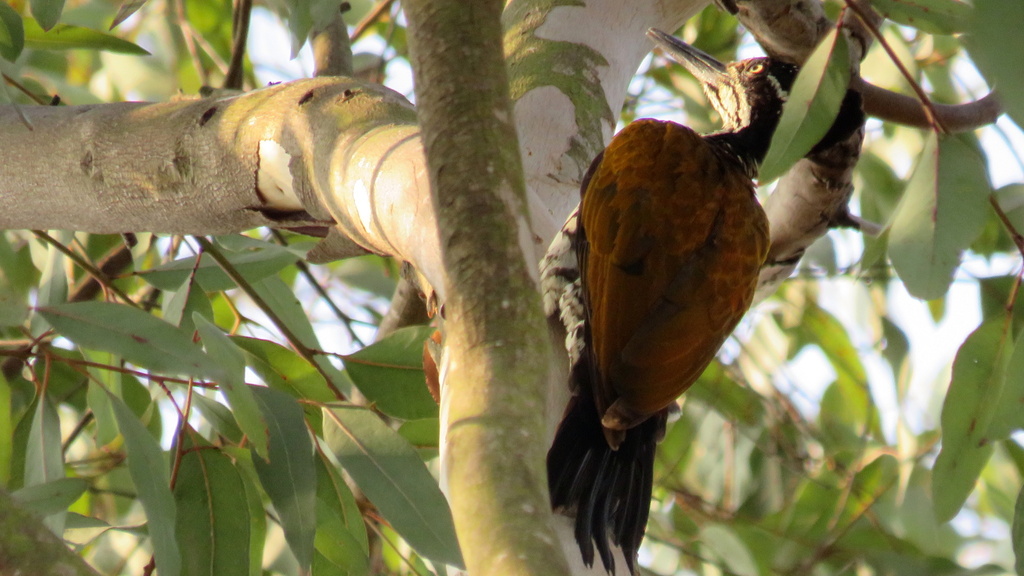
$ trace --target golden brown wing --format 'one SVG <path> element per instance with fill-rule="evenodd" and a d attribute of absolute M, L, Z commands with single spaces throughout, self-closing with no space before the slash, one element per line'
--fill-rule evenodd
<path fill-rule="evenodd" d="M 581 272 L 593 349 L 591 357 L 596 378 L 595 400 L 605 428 L 627 430 L 668 405 L 699 376 L 750 305 L 759 269 L 769 248 L 767 221 L 748 178 L 733 164 L 726 164 L 707 141 L 684 126 L 669 122 L 642 120 L 630 124 L 614 138 L 591 177 L 581 204 Z"/>

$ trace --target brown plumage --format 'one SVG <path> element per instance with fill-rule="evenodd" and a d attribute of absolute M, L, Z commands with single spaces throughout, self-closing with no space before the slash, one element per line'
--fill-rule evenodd
<path fill-rule="evenodd" d="M 570 384 L 574 393 L 547 458 L 552 508 L 575 517 L 575 535 L 584 561 L 592 566 L 596 550 L 607 572 L 615 573 L 612 544 L 622 549 L 629 573 L 635 572 L 635 560 L 649 512 L 656 444 L 663 434 L 669 406 L 700 376 L 749 307 L 769 246 L 768 221 L 755 195 L 753 181 L 759 161 L 763 160 L 798 68 L 772 59 L 756 58 L 726 65 L 668 35 L 652 30 L 649 35 L 702 82 L 725 127 L 719 133 L 702 136 L 679 124 L 648 119 L 636 121 L 622 130 L 593 162 L 581 186 L 581 203 L 552 245 L 541 267 L 546 312 L 564 324 L 571 365 Z M 817 149 L 844 138 L 863 123 L 858 94 L 849 92 L 836 123 Z"/>

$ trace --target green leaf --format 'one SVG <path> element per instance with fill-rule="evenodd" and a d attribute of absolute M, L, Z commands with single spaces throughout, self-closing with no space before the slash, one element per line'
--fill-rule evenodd
<path fill-rule="evenodd" d="M 965 42 L 971 57 L 990 84 L 999 90 L 1000 102 L 1011 117 L 1019 126 L 1024 126 L 1024 75 L 1019 73 L 1020 62 L 1024 61 L 1024 35 L 1020 35 L 1020 23 L 1024 21 L 1024 2 L 997 2 L 989 0 L 974 3 L 970 37 Z"/>
<path fill-rule="evenodd" d="M 24 47 L 25 39 L 24 27 L 20 16 L 6 3 L 0 3 L 0 56 L 13 63 L 21 53 Z"/>
<path fill-rule="evenodd" d="M 25 20 L 25 45 L 30 48 L 38 50 L 54 50 L 87 49 L 137 55 L 150 55 L 148 51 L 135 44 L 106 33 L 81 27 L 63 24 L 57 25 L 46 31 L 41 28 L 33 20 Z"/>
<path fill-rule="evenodd" d="M 169 487 L 169 477 L 168 466 L 164 454 L 156 440 L 121 399 L 111 394 L 110 399 L 117 422 L 125 441 L 128 469 L 137 491 L 138 498 L 144 509 L 157 567 L 161 576 L 178 576 L 181 570 L 181 558 L 175 534 L 176 512 L 175 500 Z"/>
<path fill-rule="evenodd" d="M 705 547 L 711 551 L 716 558 L 720 561 L 723 568 L 727 568 L 729 573 L 738 576 L 757 576 L 759 572 L 755 561 L 750 550 L 731 528 L 722 524 L 708 524 L 701 529 L 700 540 Z"/>
<path fill-rule="evenodd" d="M 199 410 L 215 432 L 237 445 L 242 442 L 243 434 L 237 423 L 234 415 L 228 407 L 214 399 L 207 397 L 200 393 L 194 392 L 192 399 L 195 408 Z"/>
<path fill-rule="evenodd" d="M 302 410 L 293 398 L 274 389 L 257 387 L 252 390 L 263 414 L 269 430 L 269 460 L 264 460 L 257 456 L 253 457 L 254 466 L 266 493 L 275 507 L 286 539 L 302 570 L 308 571 L 312 562 L 316 524 L 316 474 L 314 464 L 312 443 L 306 428 Z"/>
<path fill-rule="evenodd" d="M 758 182 L 765 184 L 779 177 L 804 156 L 825 136 L 835 119 L 849 86 L 850 78 L 848 45 L 844 35 L 834 28 L 821 42 L 802 67 L 795 81 L 782 113 L 768 152 L 759 170 Z"/>
<path fill-rule="evenodd" d="M 215 325 L 198 313 L 193 313 L 193 321 L 210 356 L 218 359 L 225 373 L 225 377 L 221 382 L 221 388 L 233 410 L 234 416 L 240 428 L 248 437 L 258 455 L 265 460 L 268 459 L 268 435 L 267 426 L 251 389 L 245 382 L 245 358 L 243 352 Z"/>
<path fill-rule="evenodd" d="M 317 476 L 317 529 L 315 541 L 315 548 L 322 560 L 331 563 L 334 573 L 357 575 L 369 573 L 368 540 L 364 523 L 355 499 L 344 480 L 322 453 L 316 460 Z M 317 573 L 316 562 L 314 560 L 314 573 Z"/>
<path fill-rule="evenodd" d="M 250 542 L 249 557 L 250 576 L 259 576 L 263 574 L 262 567 L 263 549 L 266 542 L 266 521 L 267 515 L 264 509 L 263 496 L 258 475 L 255 470 L 252 450 L 227 445 L 223 450 L 234 462 L 243 484 L 247 508 L 246 515 L 249 521 Z"/>
<path fill-rule="evenodd" d="M 908 182 L 904 196 L 897 209 L 889 229 L 889 253 L 893 266 L 911 294 L 919 298 L 931 300 L 944 295 L 959 264 L 961 253 L 980 233 L 988 213 L 988 196 L 990 192 L 985 165 L 975 146 L 963 135 L 937 137 L 934 133 L 929 133 L 919 161 Z"/>
<path fill-rule="evenodd" d="M 305 43 L 308 35 L 312 27 L 311 0 L 289 0 L 287 3 L 289 9 L 288 18 L 288 25 L 292 40 L 291 45 L 291 59 L 296 58 L 300 50 Z"/>
<path fill-rule="evenodd" d="M 964 32 L 972 15 L 971 5 L 955 0 L 872 0 L 872 7 L 883 16 L 899 24 L 907 25 L 927 33 L 947 35 Z"/>
<path fill-rule="evenodd" d="M 59 416 L 56 409 L 47 395 L 42 395 L 37 403 L 31 426 L 26 454 L 26 460 L 24 485 L 29 486 L 47 483 L 51 481 L 65 477 Z"/>
<path fill-rule="evenodd" d="M 122 3 L 110 26 L 110 30 L 116 27 L 125 20 L 141 8 L 148 0 L 127 0 Z"/>
<path fill-rule="evenodd" d="M 1015 570 L 1018 575 L 1024 574 L 1024 487 L 1023 485 L 1016 500 L 1012 528 L 1012 535 L 1011 540 L 1015 557 Z"/>
<path fill-rule="evenodd" d="M 941 521 L 947 521 L 955 516 L 972 490 L 982 469 L 993 452 L 994 444 L 988 433 L 997 409 L 1006 376 L 1007 366 L 1014 348 L 1012 337 L 1007 333 L 1005 319 L 997 317 L 984 323 L 969 336 L 960 348 L 954 361 L 951 382 L 941 412 L 942 448 L 934 464 L 932 490 L 936 516 Z"/>
<path fill-rule="evenodd" d="M 15 414 L 14 410 L 12 388 L 5 375 L 0 370 L 0 486 L 11 487 L 11 477 L 14 449 Z"/>
<path fill-rule="evenodd" d="M 347 407 L 325 409 L 324 438 L 337 459 L 363 492 L 377 507 L 382 515 L 420 555 L 435 561 L 457 566 L 463 566 L 448 504 L 435 481 L 414 449 L 394 431 L 383 423 L 378 416 L 363 408 Z"/>
<path fill-rule="evenodd" d="M 139 366 L 168 374 L 182 374 L 219 380 L 224 379 L 224 371 L 217 361 L 205 354 L 184 331 L 134 307 L 104 302 L 79 302 L 36 309 L 59 333 L 83 347 L 112 352 Z"/>
<path fill-rule="evenodd" d="M 288 393 L 296 398 L 321 402 L 336 400 L 327 386 L 323 375 L 304 359 L 292 350 L 270 341 L 240 336 L 232 336 L 232 341 L 247 353 L 247 364 L 268 386 Z"/>
<path fill-rule="evenodd" d="M 405 421 L 401 424 L 397 432 L 416 448 L 438 448 L 440 431 L 440 422 L 438 418 L 425 418 L 427 419 Z"/>
<path fill-rule="evenodd" d="M 50 30 L 59 22 L 64 6 L 65 0 L 30 0 L 30 10 L 32 15 L 42 28 L 46 30 Z"/>
<path fill-rule="evenodd" d="M 188 551 L 183 557 L 183 573 L 190 576 L 249 576 L 250 524 L 248 514 L 239 513 L 247 508 L 245 489 L 238 471 L 229 457 L 205 442 L 189 429 L 185 435 L 181 448 L 185 450 L 179 466 L 174 489 L 174 496 L 177 507 L 176 535 L 181 548 Z"/>
<path fill-rule="evenodd" d="M 88 484 L 83 478 L 74 478 L 62 477 L 45 483 L 24 487 L 12 493 L 12 497 L 20 503 L 24 508 L 42 516 L 48 516 L 66 511 L 88 488 Z"/>
<path fill-rule="evenodd" d="M 435 329 L 430 327 L 418 326 L 399 329 L 386 338 L 344 358 L 346 370 L 359 390 L 379 409 L 387 415 L 406 420 L 437 417 L 438 409 L 426 386 L 422 365 L 423 343 Z"/>
<path fill-rule="evenodd" d="M 178 290 L 195 270 L 195 281 L 208 291 L 221 291 L 236 287 L 235 282 L 229 278 L 212 257 L 204 254 L 197 268 L 195 256 L 176 260 L 161 266 L 141 272 L 139 276 L 152 285 L 165 290 Z M 238 251 L 223 249 L 222 253 L 242 276 L 253 283 L 277 273 L 286 267 L 295 263 L 300 257 L 299 253 L 282 246 L 265 242 L 245 243 L 244 250 Z"/>
<path fill-rule="evenodd" d="M 721 414 L 723 418 L 750 426 L 758 425 L 764 418 L 763 399 L 749 387 L 739 385 L 722 367 L 719 362 L 712 362 L 705 370 L 694 384 L 686 393 L 686 401 L 697 400 Z"/>
<path fill-rule="evenodd" d="M 987 432 L 987 438 L 991 441 L 1006 440 L 1014 431 L 1024 429 L 1024 413 L 1021 409 L 1024 404 L 1024 345 L 1017 349 L 1015 345 L 1007 368 L 1004 382 L 994 415 Z"/>

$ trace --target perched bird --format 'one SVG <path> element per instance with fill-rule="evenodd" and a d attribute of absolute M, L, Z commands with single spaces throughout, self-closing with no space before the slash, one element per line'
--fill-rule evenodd
<path fill-rule="evenodd" d="M 648 517 L 652 490 L 655 446 L 663 435 L 669 406 L 700 376 L 749 307 L 769 246 L 769 226 L 752 184 L 799 68 L 772 58 L 754 58 L 726 65 L 666 33 L 652 29 L 647 34 L 670 56 L 688 69 L 701 83 L 723 122 L 722 131 L 702 136 L 677 123 L 642 118 L 623 129 L 591 165 L 581 185 L 581 202 L 552 244 L 540 267 L 546 314 L 564 324 L 570 363 L 570 386 L 574 392 L 546 460 L 553 509 L 575 517 L 575 534 L 584 562 L 592 567 L 596 550 L 607 572 L 615 573 L 612 545 L 620 547 L 632 574 Z M 836 122 L 816 149 L 820 149 L 850 135 L 863 121 L 858 93 L 849 92 Z"/>

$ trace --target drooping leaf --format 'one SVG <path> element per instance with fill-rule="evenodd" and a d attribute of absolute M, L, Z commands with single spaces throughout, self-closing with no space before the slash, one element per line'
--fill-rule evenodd
<path fill-rule="evenodd" d="M 54 50 L 87 49 L 135 55 L 149 55 L 149 52 L 136 44 L 106 33 L 77 26 L 62 24 L 58 24 L 47 30 L 42 28 L 32 20 L 25 20 L 25 46 L 38 50 Z"/>
<path fill-rule="evenodd" d="M 138 497 L 146 514 L 148 531 L 152 544 L 157 567 L 162 576 L 179 576 L 181 569 L 181 558 L 175 532 L 177 510 L 169 484 L 169 470 L 164 454 L 156 440 L 142 424 L 136 416 L 120 398 L 110 394 L 110 399 L 117 422 L 125 441 L 128 470 L 135 485 Z"/>
<path fill-rule="evenodd" d="M 412 420 L 402 423 L 398 430 L 399 434 L 415 447 L 422 449 L 425 448 L 437 448 L 439 443 L 440 423 L 438 418 L 428 418 L 419 420 Z"/>
<path fill-rule="evenodd" d="M 996 409 L 987 432 L 987 438 L 991 442 L 1007 439 L 1015 431 L 1024 429 L 1024 413 L 1021 409 L 1024 404 L 1024 346 L 1014 346 L 1012 354 L 1009 359 L 1004 382 L 997 404 Z"/>
<path fill-rule="evenodd" d="M 12 497 L 25 508 L 41 516 L 47 516 L 65 511 L 88 489 L 88 483 L 81 478 L 62 477 L 42 484 L 28 485 L 12 493 Z"/>
<path fill-rule="evenodd" d="M 365 525 L 354 497 L 343 479 L 321 453 L 316 460 L 317 474 L 317 529 L 315 541 L 315 548 L 322 560 L 330 563 L 333 572 L 355 576 L 367 574 L 369 570 L 368 545 Z M 316 560 L 314 560 L 314 573 L 316 573 Z"/>
<path fill-rule="evenodd" d="M 1017 574 L 1024 574 L 1024 487 L 1023 485 L 1018 495 L 1016 502 L 1011 532 L 1011 540 L 1015 557 L 1015 569 Z"/>
<path fill-rule="evenodd" d="M 397 331 L 386 338 L 344 358 L 346 370 L 359 390 L 384 413 L 397 418 L 409 420 L 433 417 L 438 414 L 438 407 L 430 395 L 425 382 L 422 365 L 423 343 L 434 329 L 430 327 L 407 327 Z"/>
<path fill-rule="evenodd" d="M 236 285 L 210 256 L 202 254 L 200 264 L 196 267 L 195 256 L 176 260 L 161 266 L 140 273 L 139 276 L 154 286 L 166 290 L 177 290 L 195 270 L 195 281 L 208 291 L 217 291 L 231 289 Z M 283 246 L 264 242 L 244 244 L 244 250 L 236 251 L 225 249 L 221 252 L 239 273 L 253 283 L 272 275 L 297 261 L 301 255 L 295 251 Z"/>
<path fill-rule="evenodd" d="M 779 177 L 814 147 L 828 131 L 836 117 L 849 85 L 850 78 L 848 45 L 844 35 L 834 28 L 821 42 L 802 67 L 796 79 L 784 108 L 767 154 L 759 170 L 759 181 L 763 184 Z"/>
<path fill-rule="evenodd" d="M 755 576 L 759 573 L 755 559 L 746 545 L 729 526 L 717 523 L 705 526 L 701 529 L 700 540 L 713 554 L 731 574 L 739 576 Z"/>
<path fill-rule="evenodd" d="M 12 389 L 5 375 L 0 370 L 0 486 L 11 487 L 11 477 L 14 448 L 14 437 L 15 419 Z"/>
<path fill-rule="evenodd" d="M 179 544 L 187 553 L 183 555 L 182 573 L 189 576 L 249 576 L 250 523 L 248 515 L 241 512 L 247 509 L 245 490 L 240 475 L 229 457 L 202 440 L 193 433 L 185 434 L 181 448 L 185 451 L 179 466 L 174 489 L 174 496 L 177 508 L 176 536 Z"/>
<path fill-rule="evenodd" d="M 1024 2 L 1003 2 L 981 1 L 974 2 L 973 17 L 970 21 L 971 33 L 965 44 L 972 58 L 989 83 L 997 88 L 1001 96 L 1000 101 L 1012 119 L 1020 126 L 1024 126 L 1024 76 L 1018 73 L 1020 62 L 1024 61 L 1024 35 L 1020 35 L 1020 23 L 1024 21 Z"/>
<path fill-rule="evenodd" d="M 247 353 L 247 364 L 268 386 L 288 393 L 298 399 L 311 400 L 319 402 L 327 402 L 335 399 L 327 386 L 322 374 L 314 367 L 292 350 L 267 340 L 238 336 L 233 336 L 232 341 Z"/>
<path fill-rule="evenodd" d="M 81 346 L 116 353 L 133 363 L 146 368 L 170 374 L 184 374 L 218 380 L 223 378 L 224 371 L 217 361 L 205 354 L 184 331 L 147 313 L 133 307 L 103 302 L 78 302 L 36 309 L 58 332 Z"/>
<path fill-rule="evenodd" d="M 6 3 L 0 3 L 0 57 L 1 57 L 13 63 L 21 53 L 24 47 L 25 39 L 24 28 L 21 17 Z"/>
<path fill-rule="evenodd" d="M 961 253 L 980 233 L 988 213 L 988 197 L 990 190 L 985 166 L 975 147 L 962 135 L 938 137 L 933 133 L 929 133 L 917 165 L 908 182 L 904 196 L 897 209 L 889 229 L 889 253 L 893 266 L 911 294 L 926 300 L 936 299 L 946 292 L 960 261 Z"/>
<path fill-rule="evenodd" d="M 970 5 L 957 0 L 872 0 L 872 7 L 886 18 L 903 25 L 910 26 L 927 33 L 948 35 L 964 32 L 969 24 L 972 10 Z"/>
<path fill-rule="evenodd" d="M 30 0 L 30 10 L 33 17 L 44 30 L 50 30 L 59 22 L 65 2 L 65 0 Z"/>
<path fill-rule="evenodd" d="M 210 356 L 218 359 L 225 373 L 225 377 L 221 382 L 221 390 L 227 398 L 239 427 L 247 436 L 259 456 L 265 460 L 268 458 L 268 435 L 267 426 L 252 391 L 245 381 L 245 359 L 242 351 L 214 324 L 196 312 L 193 316 L 193 321 Z"/>
<path fill-rule="evenodd" d="M 148 0 L 126 0 L 121 5 L 111 24 L 109 29 L 112 30 L 142 7 Z"/>
<path fill-rule="evenodd" d="M 989 436 L 989 429 L 996 413 L 1006 377 L 1007 366 L 1014 349 L 1012 336 L 1006 332 L 1007 324 L 1003 318 L 998 317 L 984 323 L 969 335 L 959 350 L 954 361 L 951 382 L 944 402 L 941 416 L 942 432 L 942 447 L 933 467 L 932 491 L 936 516 L 943 521 L 953 518 L 958 512 L 974 486 L 982 469 L 993 452 L 994 442 Z"/>
<path fill-rule="evenodd" d="M 276 509 L 286 539 L 302 570 L 308 571 L 312 561 L 316 528 L 316 474 L 314 464 L 312 444 L 304 422 L 302 410 L 294 399 L 286 394 L 270 388 L 254 387 L 253 392 L 262 412 L 269 431 L 269 460 L 264 460 L 257 455 L 253 455 L 253 463 L 265 491 Z"/>
<path fill-rule="evenodd" d="M 427 558 L 461 567 L 462 561 L 447 501 L 417 453 L 409 444 L 371 412 L 363 408 L 345 407 L 325 409 L 324 433 L 326 442 L 342 466 L 352 477 L 366 496 L 376 505 L 382 515 L 418 553 Z"/>

